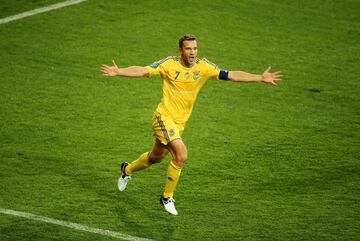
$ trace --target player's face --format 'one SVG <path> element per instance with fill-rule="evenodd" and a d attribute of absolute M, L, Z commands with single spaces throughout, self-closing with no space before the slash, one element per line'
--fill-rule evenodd
<path fill-rule="evenodd" d="M 179 53 L 180 51 L 182 63 L 186 66 L 190 66 L 194 64 L 197 54 L 198 50 L 197 45 L 197 41 L 195 40 L 185 40 L 182 44 L 182 48 L 179 48 Z"/>

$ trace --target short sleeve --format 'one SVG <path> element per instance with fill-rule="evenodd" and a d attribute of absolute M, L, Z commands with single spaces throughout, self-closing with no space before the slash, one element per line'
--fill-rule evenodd
<path fill-rule="evenodd" d="M 165 65 L 167 64 L 168 60 L 172 58 L 172 57 L 169 56 L 169 57 L 163 59 L 155 62 L 147 66 L 146 67 L 148 71 L 148 77 L 154 76 L 155 75 L 159 75 L 164 76 L 165 74 L 166 69 Z"/>
<path fill-rule="evenodd" d="M 150 65 L 148 66 L 146 66 L 146 67 L 148 71 L 148 77 L 150 77 L 156 75 L 160 75 L 160 69 L 159 67 L 155 67 L 155 68 Z"/>
<path fill-rule="evenodd" d="M 218 69 L 217 65 L 211 62 L 205 58 L 203 58 L 207 71 L 208 78 L 214 79 L 218 80 L 219 78 L 220 73 L 220 69 Z"/>

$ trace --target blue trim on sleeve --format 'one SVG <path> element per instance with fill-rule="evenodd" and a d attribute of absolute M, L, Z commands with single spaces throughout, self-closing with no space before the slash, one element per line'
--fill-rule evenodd
<path fill-rule="evenodd" d="M 152 64 L 148 66 L 154 69 L 155 69 L 159 66 L 158 65 Z"/>
<path fill-rule="evenodd" d="M 228 80 L 229 71 L 225 70 L 220 70 L 219 77 L 220 80 Z"/>

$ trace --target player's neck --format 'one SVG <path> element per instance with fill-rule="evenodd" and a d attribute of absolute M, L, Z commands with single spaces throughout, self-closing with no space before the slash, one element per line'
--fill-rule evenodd
<path fill-rule="evenodd" d="M 180 62 L 184 67 L 189 68 L 193 67 L 195 63 L 189 64 L 191 63 L 186 62 L 182 57 L 180 61 Z"/>

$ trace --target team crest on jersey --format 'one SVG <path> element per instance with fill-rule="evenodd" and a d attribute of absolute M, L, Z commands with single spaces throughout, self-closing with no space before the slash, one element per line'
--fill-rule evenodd
<path fill-rule="evenodd" d="M 187 80 L 191 77 L 190 76 L 189 72 L 186 72 L 184 76 L 185 80 Z"/>
<path fill-rule="evenodd" d="M 175 134 L 174 129 L 170 129 L 169 132 L 170 136 L 173 136 Z"/>
<path fill-rule="evenodd" d="M 199 78 L 200 76 L 200 71 L 195 71 L 194 74 L 193 78 L 196 82 Z"/>

